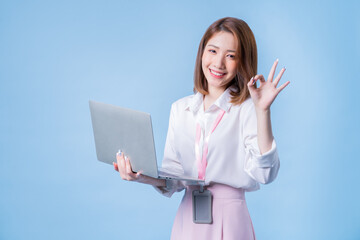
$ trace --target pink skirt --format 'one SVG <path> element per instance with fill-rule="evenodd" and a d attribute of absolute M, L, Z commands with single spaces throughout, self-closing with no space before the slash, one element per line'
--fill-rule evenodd
<path fill-rule="evenodd" d="M 207 186 L 207 189 L 211 191 L 213 198 L 213 203 L 212 207 L 213 211 L 213 224 L 197 224 L 193 223 L 192 198 L 192 191 L 200 188 L 192 186 L 187 188 L 179 208 L 177 212 L 172 230 L 171 239 L 174 240 L 234 240 L 256 240 L 255 235 L 251 219 L 247 207 L 245 199 L 245 194 L 243 189 L 237 189 L 226 185 L 218 184 Z"/>

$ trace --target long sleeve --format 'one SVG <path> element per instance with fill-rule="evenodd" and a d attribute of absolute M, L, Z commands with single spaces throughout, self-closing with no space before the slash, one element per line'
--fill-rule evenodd
<path fill-rule="evenodd" d="M 253 103 L 249 105 L 248 109 L 244 109 L 243 116 L 243 121 L 242 125 L 243 131 L 243 142 L 245 146 L 245 154 L 246 152 L 244 167 L 245 172 L 253 179 L 258 182 L 263 184 L 267 184 L 273 181 L 277 176 L 280 165 L 275 139 L 273 140 L 271 149 L 261 155 L 258 144 L 257 133 L 257 120 L 256 116 L 255 107 Z"/>
<path fill-rule="evenodd" d="M 181 164 L 178 159 L 174 146 L 175 128 L 175 112 L 174 105 L 172 105 L 170 113 L 169 124 L 166 140 L 164 152 L 164 157 L 162 162 L 162 166 L 161 171 L 176 175 L 183 175 L 183 169 Z M 171 197 L 174 192 L 180 191 L 185 188 L 184 184 L 180 181 L 176 180 L 172 180 L 168 181 L 167 188 L 161 187 L 155 187 L 155 189 L 165 196 Z"/>

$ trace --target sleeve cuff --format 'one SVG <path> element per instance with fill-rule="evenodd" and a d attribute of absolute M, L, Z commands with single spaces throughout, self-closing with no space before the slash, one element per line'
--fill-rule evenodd
<path fill-rule="evenodd" d="M 254 148 L 250 149 L 250 152 L 253 158 L 253 162 L 254 166 L 262 168 L 270 168 L 274 166 L 277 162 L 278 160 L 278 156 L 276 144 L 275 139 L 273 139 L 272 145 L 270 150 L 262 154 L 260 154 L 260 151 L 258 146 L 256 143 L 256 148 Z"/>
<path fill-rule="evenodd" d="M 182 181 L 176 180 L 170 180 L 172 181 L 167 180 L 167 186 L 165 187 L 160 187 L 154 186 L 155 189 L 160 193 L 165 196 L 170 198 L 175 192 L 178 192 L 184 189 L 185 188 L 181 182 Z"/>

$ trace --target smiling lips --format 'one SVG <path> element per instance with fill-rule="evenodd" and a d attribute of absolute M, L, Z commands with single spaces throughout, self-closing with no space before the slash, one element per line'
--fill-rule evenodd
<path fill-rule="evenodd" d="M 211 75 L 216 78 L 221 78 L 227 74 L 225 73 L 217 72 L 217 71 L 210 69 L 209 70 Z"/>

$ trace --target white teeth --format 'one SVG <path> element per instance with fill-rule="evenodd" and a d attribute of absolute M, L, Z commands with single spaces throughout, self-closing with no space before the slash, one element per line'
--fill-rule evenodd
<path fill-rule="evenodd" d="M 217 73 L 215 72 L 210 69 L 211 73 L 212 73 L 217 76 L 222 76 L 226 74 L 224 72 L 223 74 Z"/>

